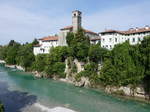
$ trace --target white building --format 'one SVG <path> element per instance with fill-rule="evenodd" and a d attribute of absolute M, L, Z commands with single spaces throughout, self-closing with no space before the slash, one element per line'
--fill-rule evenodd
<path fill-rule="evenodd" d="M 99 33 L 99 35 L 101 38 L 101 47 L 106 48 L 110 50 L 113 49 L 116 44 L 119 44 L 124 42 L 128 40 L 130 41 L 128 42 L 132 45 L 134 45 L 140 43 L 140 41 L 142 41 L 145 36 L 150 35 L 150 27 L 148 26 L 143 27 L 145 28 L 136 28 L 134 29 L 132 28 L 127 31 L 123 31 L 111 30 L 107 30 L 103 32 Z"/>
<path fill-rule="evenodd" d="M 45 37 L 38 40 L 39 42 L 39 44 L 34 46 L 33 53 L 34 51 L 34 55 L 41 54 L 45 54 L 49 53 L 49 51 L 51 47 L 55 47 L 58 46 L 58 36 L 47 36 L 49 37 Z"/>
<path fill-rule="evenodd" d="M 65 27 L 60 29 L 60 34 L 59 32 L 58 36 L 50 36 L 39 39 L 39 45 L 34 46 L 34 55 L 40 54 L 49 53 L 51 47 L 54 46 L 52 47 L 61 46 L 67 46 L 66 38 L 67 34 L 67 33 L 72 32 L 76 33 L 81 27 L 85 33 L 85 35 L 87 35 L 90 39 L 91 44 L 95 44 L 99 42 L 100 42 L 100 38 L 98 34 L 89 30 L 87 30 L 83 28 L 82 27 L 82 13 L 80 11 L 76 10 L 72 12 L 72 25 L 70 26 Z"/>

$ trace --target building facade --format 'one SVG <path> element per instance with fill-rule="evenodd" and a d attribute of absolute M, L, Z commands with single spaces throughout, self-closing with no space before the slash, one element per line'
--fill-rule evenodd
<path fill-rule="evenodd" d="M 136 28 L 134 29 L 132 28 L 126 31 L 111 30 L 107 30 L 103 32 L 100 32 L 99 35 L 101 38 L 101 47 L 105 48 L 110 50 L 114 48 L 115 45 L 120 44 L 128 40 L 131 45 L 134 45 L 140 43 L 144 38 L 146 36 L 150 35 L 150 27 L 148 26 L 143 27 L 145 28 Z"/>
<path fill-rule="evenodd" d="M 49 37 L 45 37 L 38 40 L 39 42 L 39 44 L 34 46 L 33 50 L 34 54 L 34 55 L 41 54 L 45 54 L 49 53 L 50 48 L 53 47 L 54 47 L 58 46 L 58 36 L 47 36 Z"/>
<path fill-rule="evenodd" d="M 58 36 L 50 36 L 42 38 L 38 40 L 39 42 L 39 44 L 35 46 L 34 47 L 34 55 L 41 54 L 45 54 L 49 53 L 51 47 L 62 46 L 67 46 L 66 37 L 69 32 L 73 32 L 76 33 L 81 27 L 85 33 L 85 35 L 89 37 L 90 39 L 91 44 L 95 44 L 99 42 L 100 42 L 100 38 L 98 34 L 98 33 L 93 32 L 89 30 L 87 30 L 83 28 L 82 27 L 82 12 L 81 12 L 77 10 L 76 10 L 72 12 L 72 25 L 70 26 L 65 27 L 60 29 L 60 33 L 59 31 Z"/>

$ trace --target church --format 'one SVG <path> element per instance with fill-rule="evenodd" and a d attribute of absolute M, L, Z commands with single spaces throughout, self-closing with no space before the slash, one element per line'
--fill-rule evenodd
<path fill-rule="evenodd" d="M 54 36 L 50 36 L 44 37 L 40 39 L 38 39 L 39 43 L 38 45 L 35 45 L 33 51 L 34 51 L 34 55 L 41 54 L 45 54 L 49 53 L 51 47 L 62 46 L 67 46 L 66 37 L 69 32 L 73 32 L 76 33 L 81 27 L 85 33 L 85 35 L 87 35 L 90 39 L 90 43 L 92 44 L 96 44 L 100 42 L 100 36 L 98 35 L 99 34 L 92 31 L 85 29 L 82 27 L 82 12 L 81 12 L 77 10 L 76 10 L 72 12 L 72 25 L 68 26 L 65 27 L 60 29 L 60 33 L 58 35 Z"/>

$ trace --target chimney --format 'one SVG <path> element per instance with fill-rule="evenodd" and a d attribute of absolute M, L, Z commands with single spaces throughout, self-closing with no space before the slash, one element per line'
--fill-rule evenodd
<path fill-rule="evenodd" d="M 134 29 L 135 28 L 130 28 L 129 31 L 133 31 Z"/>
<path fill-rule="evenodd" d="M 145 29 L 150 29 L 149 25 L 147 25 L 146 24 Z"/>
<path fill-rule="evenodd" d="M 140 29 L 137 27 L 134 29 L 137 31 Z"/>

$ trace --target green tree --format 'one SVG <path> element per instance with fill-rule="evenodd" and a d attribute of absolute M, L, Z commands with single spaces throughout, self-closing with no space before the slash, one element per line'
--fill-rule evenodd
<path fill-rule="evenodd" d="M 0 58 L 1 60 L 5 60 L 7 55 L 7 46 L 3 46 L 1 47 L 0 48 Z"/>
<path fill-rule="evenodd" d="M 50 60 L 48 61 L 53 62 L 64 62 L 67 57 L 69 54 L 69 48 L 66 46 L 57 46 L 59 47 L 51 48 L 49 55 L 50 59 L 49 57 Z"/>
<path fill-rule="evenodd" d="M 35 61 L 35 57 L 33 53 L 33 45 L 31 44 L 27 44 L 20 46 L 20 48 L 18 49 L 17 56 L 16 61 L 17 59 L 17 64 L 22 66 L 27 70 L 31 70 L 33 62 Z"/>
<path fill-rule="evenodd" d="M 66 40 L 69 47 L 71 47 L 74 43 L 75 36 L 73 32 L 69 32 L 66 37 Z"/>
<path fill-rule="evenodd" d="M 90 44 L 89 37 L 85 35 L 85 32 L 81 29 L 76 33 L 68 33 L 67 37 L 66 40 L 67 38 L 67 43 L 69 46 L 71 50 L 69 51 L 72 51 L 72 55 L 75 59 L 76 58 L 81 61 L 86 61 L 86 59 L 88 56 L 88 52 Z"/>
<path fill-rule="evenodd" d="M 117 45 L 111 52 L 110 56 L 107 60 L 102 68 L 101 73 L 101 78 L 104 83 L 112 85 L 118 85 L 118 86 L 131 84 L 135 87 L 136 85 L 140 83 L 144 76 L 142 67 L 141 67 L 139 62 L 138 60 L 140 55 L 139 54 L 138 50 L 136 46 L 133 46 L 129 45 L 129 42 L 125 42 L 125 43 Z M 139 71 L 136 70 L 138 69 Z"/>
<path fill-rule="evenodd" d="M 150 36 L 146 36 L 148 37 L 145 37 L 143 41 L 141 43 L 139 49 L 140 47 L 141 58 L 140 56 L 141 61 L 141 65 L 143 65 L 144 69 L 144 74 L 145 76 L 143 81 L 145 88 L 145 90 L 149 96 L 149 100 L 150 98 Z"/>
<path fill-rule="evenodd" d="M 36 39 L 34 39 L 32 43 L 33 46 L 39 44 L 38 40 Z"/>
<path fill-rule="evenodd" d="M 64 67 L 65 63 L 64 65 L 65 60 L 69 55 L 69 48 L 66 46 L 59 46 L 51 49 L 49 54 L 48 55 L 46 59 L 46 64 L 47 66 L 45 67 L 45 71 L 49 76 L 56 75 L 62 77 L 64 76 L 64 72 L 65 66 Z"/>
<path fill-rule="evenodd" d="M 65 78 L 65 72 L 64 74 L 65 70 L 65 64 L 62 62 L 56 62 L 53 66 L 53 74 L 54 74 L 61 78 Z"/>
<path fill-rule="evenodd" d="M 98 63 L 96 62 L 101 62 L 105 59 L 104 58 L 106 55 L 108 51 L 104 48 L 101 48 L 99 44 L 95 44 L 97 45 L 91 45 L 89 50 L 88 54 L 90 61 Z"/>
<path fill-rule="evenodd" d="M 118 86 L 116 85 L 120 84 L 119 75 L 117 75 L 116 70 L 116 69 L 112 64 L 111 60 L 109 59 L 107 60 L 105 60 L 105 62 L 100 72 L 100 78 L 101 82 L 105 85 L 113 85 Z"/>
<path fill-rule="evenodd" d="M 16 64 L 17 62 L 16 63 L 17 52 L 20 46 L 21 45 L 13 40 L 11 40 L 8 45 L 6 49 L 7 53 L 6 54 L 6 63 L 11 64 Z"/>
<path fill-rule="evenodd" d="M 39 72 L 43 72 L 45 70 L 46 62 L 47 55 L 45 54 L 40 54 L 35 57 L 34 68 L 36 70 Z"/>

